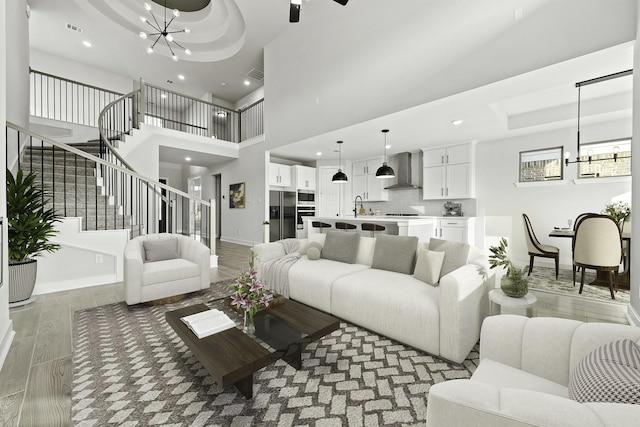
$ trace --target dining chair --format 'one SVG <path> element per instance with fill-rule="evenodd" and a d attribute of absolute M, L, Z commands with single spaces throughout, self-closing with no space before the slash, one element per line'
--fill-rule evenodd
<path fill-rule="evenodd" d="M 535 257 L 554 258 L 555 262 L 555 274 L 556 280 L 558 279 L 559 267 L 559 248 L 551 245 L 540 244 L 535 234 L 529 218 L 526 214 L 522 213 L 525 230 L 525 238 L 527 243 L 528 253 L 530 257 L 529 270 L 528 275 L 530 275 L 533 268 L 534 260 Z"/>
<path fill-rule="evenodd" d="M 597 214 L 589 214 L 580 219 L 577 225 L 574 237 L 572 241 L 573 259 L 573 264 L 581 268 L 581 280 L 579 293 L 581 295 L 584 285 L 585 268 L 607 272 L 608 283 L 612 299 L 615 299 L 614 290 L 617 286 L 617 274 L 622 258 L 622 239 L 620 229 L 615 220 L 607 215 Z"/>
<path fill-rule="evenodd" d="M 573 224 L 573 228 L 574 236 L 577 226 L 578 222 L 584 217 L 588 215 L 592 215 L 594 213 L 592 213 L 586 212 L 588 213 L 583 213 L 578 215 L 575 220 Z M 572 271 L 573 285 L 575 288 L 576 277 L 576 273 L 582 269 L 574 264 L 572 266 Z"/>

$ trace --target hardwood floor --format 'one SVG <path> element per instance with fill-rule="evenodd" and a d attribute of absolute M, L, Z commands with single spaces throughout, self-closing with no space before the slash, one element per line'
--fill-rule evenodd
<path fill-rule="evenodd" d="M 64 426 L 71 425 L 70 417 L 72 377 L 72 329 L 73 315 L 76 310 L 124 301 L 124 292 L 122 282 L 76 290 L 42 295 L 31 305 L 11 309 L 10 314 L 16 334 L 9 353 L 0 373 L 0 426 Z M 623 323 L 621 313 L 616 313 L 617 307 L 611 304 L 592 306 L 577 303 L 573 297 L 564 295 L 543 296 L 538 294 L 540 305 L 537 310 L 537 315 L 573 318 L 584 321 L 615 321 Z M 251 254 L 250 247 L 224 242 L 218 242 L 217 249 L 219 267 L 211 270 L 211 283 L 236 277 L 240 271 L 247 269 Z"/>
<path fill-rule="evenodd" d="M 72 378 L 72 326 L 74 311 L 117 302 L 124 301 L 124 286 L 121 282 L 111 284 L 41 295 L 30 305 L 10 309 L 10 314 L 16 334 L 0 374 L 0 426 L 72 426 L 70 418 Z M 231 279 L 237 276 L 242 269 L 247 269 L 251 254 L 250 247 L 224 242 L 217 242 L 218 268 L 211 269 L 211 282 Z"/>

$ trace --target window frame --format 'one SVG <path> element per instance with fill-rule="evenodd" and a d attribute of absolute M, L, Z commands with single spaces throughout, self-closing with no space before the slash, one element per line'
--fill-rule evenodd
<path fill-rule="evenodd" d="M 563 181 L 565 172 L 564 157 L 564 146 L 560 146 L 548 147 L 529 150 L 519 151 L 518 178 L 517 183 L 535 183 L 550 182 Z M 523 154 L 527 154 L 539 152 L 553 151 L 554 150 L 559 150 L 559 156 L 557 159 L 560 165 L 560 174 L 559 178 L 528 181 L 522 181 L 522 166 L 523 162 L 522 160 Z"/>
<path fill-rule="evenodd" d="M 632 155 L 633 141 L 631 136 L 628 137 L 618 138 L 596 141 L 585 143 L 580 143 L 578 147 L 578 158 L 582 161 L 578 163 L 577 172 L 577 179 L 612 178 L 628 177 L 632 176 L 631 164 L 629 169 L 629 173 L 624 175 L 609 175 L 605 176 L 593 175 L 595 176 L 587 175 L 582 173 L 582 164 L 588 164 L 588 154 L 581 155 L 581 151 L 590 146 L 609 144 L 614 144 L 617 142 L 628 142 L 629 148 L 629 159 Z M 611 152 L 611 159 L 594 160 L 595 163 L 613 162 L 613 152 Z"/>

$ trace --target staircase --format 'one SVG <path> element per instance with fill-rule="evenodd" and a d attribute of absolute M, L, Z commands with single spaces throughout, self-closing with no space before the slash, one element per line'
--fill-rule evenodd
<path fill-rule="evenodd" d="M 82 217 L 82 230 L 106 230 L 127 229 L 131 231 L 130 237 L 136 237 L 142 233 L 142 227 L 132 223 L 131 215 L 122 215 L 123 207 L 114 203 L 114 198 L 107 194 L 95 162 L 68 152 L 59 148 L 41 145 L 37 146 L 26 147 L 23 152 L 20 164 L 20 168 L 26 173 L 32 172 L 37 176 L 37 180 L 46 192 L 57 214 L 64 217 Z M 101 154 L 99 141 L 90 141 L 86 143 L 78 143 L 69 145 L 97 157 Z"/>

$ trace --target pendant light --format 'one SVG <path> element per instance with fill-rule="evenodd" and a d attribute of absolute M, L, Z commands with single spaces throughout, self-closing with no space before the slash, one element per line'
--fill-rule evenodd
<path fill-rule="evenodd" d="M 333 175 L 332 180 L 333 183 L 343 184 L 348 182 L 348 179 L 346 174 L 342 171 L 341 166 L 341 146 L 343 142 L 344 141 L 337 141 L 337 142 L 339 149 L 339 162 L 338 171 Z"/>
<path fill-rule="evenodd" d="M 384 135 L 384 154 L 382 167 L 381 165 L 376 172 L 376 178 L 384 179 L 393 178 L 395 177 L 395 173 L 393 169 L 387 164 L 386 147 L 387 145 L 386 140 L 386 136 L 389 131 L 388 129 L 384 129 L 381 131 Z"/>

